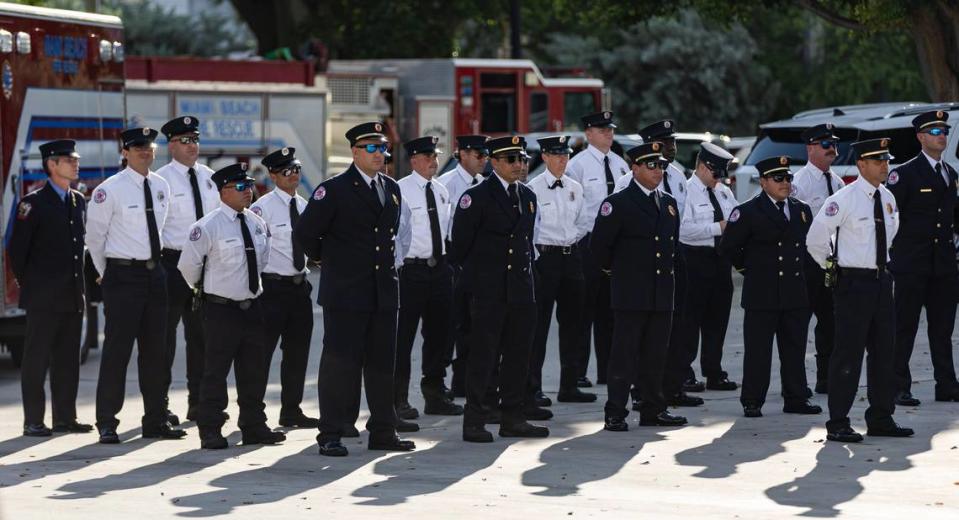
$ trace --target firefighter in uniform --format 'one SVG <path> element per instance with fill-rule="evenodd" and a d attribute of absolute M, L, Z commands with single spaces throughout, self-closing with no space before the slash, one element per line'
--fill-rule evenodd
<path fill-rule="evenodd" d="M 494 173 L 459 197 L 453 225 L 450 262 L 462 268 L 461 275 L 465 290 L 472 295 L 471 303 L 470 354 L 467 375 L 467 399 L 463 427 L 463 439 L 468 442 L 493 442 L 493 437 L 484 427 L 488 413 L 484 401 L 491 387 L 499 387 L 500 437 L 547 437 L 549 429 L 527 423 L 523 412 L 531 346 L 535 327 L 536 308 L 533 279 L 533 236 L 537 207 L 536 197 L 531 190 L 517 181 L 522 172 L 525 140 L 519 136 L 490 139 L 488 143 Z M 498 368 L 498 383 L 490 380 Z"/>
<path fill-rule="evenodd" d="M 453 272 L 446 259 L 446 249 L 450 212 L 450 198 L 445 186 L 434 179 L 438 166 L 437 136 L 423 136 L 405 143 L 404 147 L 413 171 L 398 182 L 402 200 L 397 259 L 400 277 L 400 305 L 398 316 L 394 397 L 397 415 L 405 420 L 418 417 L 418 411 L 409 404 L 408 396 L 411 373 L 411 354 L 417 329 L 422 319 L 422 377 L 420 385 L 425 402 L 424 412 L 429 415 L 462 415 L 463 407 L 453 403 L 444 383 L 449 354 L 453 287 Z"/>
<path fill-rule="evenodd" d="M 730 215 L 720 246 L 720 252 L 744 277 L 741 305 L 745 310 L 743 326 L 744 342 L 743 380 L 740 400 L 746 417 L 759 417 L 769 386 L 773 337 L 778 344 L 784 413 L 821 414 L 821 408 L 807 402 L 807 389 L 804 363 L 808 321 L 808 302 L 803 266 L 806 233 L 812 221 L 811 209 L 800 200 L 790 197 L 792 175 L 789 171 L 790 159 L 784 155 L 760 160 L 756 165 L 760 176 L 761 192 L 735 209 Z"/>
<path fill-rule="evenodd" d="M 81 192 L 71 189 L 70 183 L 78 179 L 80 158 L 73 140 L 55 140 L 39 146 L 43 168 L 49 178 L 43 187 L 24 196 L 18 205 L 8 249 L 11 266 L 20 289 L 20 308 L 26 311 L 26 330 L 21 372 L 21 385 L 24 414 L 24 436 L 50 436 L 52 432 L 83 433 L 92 431 L 92 426 L 78 422 L 76 418 L 76 401 L 79 378 L 81 327 L 84 309 L 84 226 L 86 203 Z M 53 425 L 52 430 L 44 424 L 46 398 L 44 384 L 48 369 L 50 373 Z"/>
<path fill-rule="evenodd" d="M 488 163 L 489 154 L 486 145 L 489 137 L 484 135 L 464 135 L 456 137 L 457 145 L 456 157 L 458 161 L 456 168 L 438 177 L 438 181 L 446 187 L 451 203 L 455 203 L 466 190 L 482 181 L 484 172 Z M 454 267 L 454 275 L 451 343 L 448 348 L 447 357 L 452 360 L 454 343 L 456 356 L 452 362 L 451 397 L 466 397 L 465 375 L 468 358 L 468 343 L 466 339 L 469 329 L 469 319 L 470 315 L 468 304 L 470 297 L 463 289 L 459 281 L 459 270 Z M 453 212 L 451 207 L 450 223 L 447 237 L 451 231 Z"/>
<path fill-rule="evenodd" d="M 662 389 L 673 307 L 675 258 L 681 217 L 671 195 L 658 191 L 668 162 L 662 155 L 662 143 L 653 141 L 630 149 L 626 154 L 632 163 L 632 175 L 635 181 L 623 190 L 610 196 L 601 204 L 592 234 L 590 246 L 600 266 L 609 272 L 614 316 L 613 340 L 608 369 L 608 398 L 605 408 L 605 429 L 609 431 L 628 431 L 627 408 L 631 383 L 638 382 L 641 395 L 640 425 L 675 426 L 686 424 L 686 418 L 668 413 Z"/>
<path fill-rule="evenodd" d="M 895 367 L 898 390 L 896 404 L 904 406 L 918 406 L 921 402 L 912 395 L 910 389 L 913 380 L 909 367 L 922 308 L 926 310 L 929 345 L 935 381 L 935 401 L 959 401 L 959 387 L 953 362 L 952 334 L 954 329 L 959 288 L 955 244 L 953 238 L 957 207 L 957 184 L 959 180 L 956 170 L 942 159 L 950 127 L 947 123 L 949 115 L 947 111 L 930 111 L 916 116 L 912 121 L 922 151 L 914 158 L 890 172 L 886 185 L 896 198 L 900 217 L 900 228 L 892 244 L 889 267 L 895 278 L 896 330 Z"/>
<path fill-rule="evenodd" d="M 318 419 L 306 416 L 301 409 L 313 327 L 313 306 L 311 298 L 311 285 L 307 280 L 306 256 L 300 244 L 293 239 L 293 230 L 307 204 L 306 200 L 296 193 L 301 177 L 301 164 L 295 155 L 295 147 L 285 147 L 268 154 L 260 163 L 268 170 L 275 187 L 271 192 L 258 199 L 251 207 L 252 211 L 265 220 L 271 232 L 269 261 L 261 274 L 263 293 L 260 297 L 266 322 L 265 367 L 268 373 L 276 346 L 279 341 L 282 357 L 280 370 L 281 390 L 281 405 L 279 425 L 292 428 L 317 428 L 319 423 Z"/>
<path fill-rule="evenodd" d="M 361 377 L 365 384 L 370 414 L 366 427 L 370 432 L 369 449 L 408 451 L 415 449 L 415 443 L 396 436 L 397 420 L 394 408 L 393 386 L 398 299 L 398 281 L 395 266 L 395 240 L 400 218 L 401 194 L 396 182 L 381 173 L 388 147 L 384 123 L 368 122 L 353 127 L 345 134 L 352 148 L 353 163 L 346 171 L 329 179 L 316 188 L 294 231 L 294 239 L 299 241 L 308 257 L 322 261 L 318 303 L 323 307 L 324 335 L 318 382 L 320 407 L 319 452 L 325 456 L 346 456 L 349 450 L 339 441 L 358 415 Z"/>
<path fill-rule="evenodd" d="M 565 173 L 571 150 L 568 136 L 552 136 L 538 139 L 547 171 L 530 181 L 528 186 L 536 196 L 540 210 L 537 214 L 534 241 L 538 254 L 536 261 L 536 285 L 537 317 L 529 373 L 527 408 L 534 404 L 536 398 L 545 399 L 542 390 L 542 371 L 546 354 L 548 335 L 555 305 L 559 329 L 560 383 L 557 398 L 559 402 L 592 402 L 596 400 L 596 394 L 581 392 L 576 383 L 583 371 L 579 365 L 582 361 L 582 315 L 584 285 L 581 253 L 578 248 L 579 242 L 591 227 L 595 216 L 585 212 L 582 186 Z"/>
<path fill-rule="evenodd" d="M 230 369 L 234 367 L 240 412 L 238 420 L 243 444 L 275 444 L 285 440 L 285 434 L 271 431 L 266 422 L 264 398 L 268 371 L 265 367 L 266 327 L 262 305 L 258 298 L 262 292 L 261 272 L 270 260 L 270 231 L 266 222 L 249 209 L 254 182 L 247 174 L 247 163 L 238 163 L 219 169 L 211 177 L 220 192 L 221 205 L 192 226 L 177 267 L 191 288 L 202 282 L 202 292 L 205 345 L 204 371 L 197 408 L 197 423 L 200 431 L 201 447 L 205 449 L 225 449 L 229 444 L 220 432 L 224 422 L 223 411 L 228 404 L 227 379 Z"/>
<path fill-rule="evenodd" d="M 728 175 L 727 168 L 733 156 L 713 143 L 703 142 L 698 156 L 694 175 L 687 181 L 687 197 L 680 230 L 681 251 L 685 258 L 687 270 L 687 285 L 684 315 L 684 330 L 679 342 L 681 353 L 687 357 L 674 366 L 668 392 L 673 393 L 682 388 L 679 384 L 686 385 L 687 390 L 700 385 L 694 380 L 690 381 L 691 365 L 701 341 L 700 358 L 702 373 L 706 380 L 705 388 L 712 390 L 736 390 L 737 384 L 729 380 L 721 365 L 722 353 L 731 307 L 733 289 L 731 267 L 727 260 L 719 256 L 718 246 L 729 215 L 738 203 L 731 190 L 721 181 Z M 685 382 L 676 384 L 681 370 Z"/>
<path fill-rule="evenodd" d="M 627 175 L 630 167 L 622 157 L 611 151 L 615 127 L 612 112 L 607 111 L 585 115 L 581 119 L 588 145 L 585 150 L 571 159 L 567 167 L 567 174 L 584 187 L 584 211 L 595 219 L 602 201 L 614 191 L 616 180 Z M 578 378 L 577 385 L 583 387 L 593 386 L 586 375 L 589 362 L 590 335 L 592 336 L 596 357 L 597 384 L 605 384 L 609 353 L 611 347 L 613 322 L 610 306 L 610 292 L 609 277 L 599 266 L 589 249 L 589 233 L 580 241 L 579 248 L 582 255 L 585 286 L 584 297 L 582 362 L 578 363 L 582 371 Z"/>
<path fill-rule="evenodd" d="M 868 352 L 867 370 L 869 407 L 865 413 L 868 435 L 899 437 L 912 436 L 912 429 L 901 427 L 893 419 L 896 386 L 893 363 L 896 314 L 893 301 L 893 279 L 887 269 L 889 245 L 895 237 L 899 222 L 895 196 L 881 184 L 887 179 L 890 139 L 882 138 L 852 143 L 859 175 L 856 181 L 826 199 L 823 209 L 815 217 L 807 235 L 807 249 L 815 261 L 825 269 L 836 264 L 838 278 L 833 292 L 836 326 L 836 343 L 830 358 L 828 393 L 829 419 L 826 424 L 828 441 L 859 442 L 864 438 L 851 427 L 848 415 L 857 394 L 864 352 Z"/>
<path fill-rule="evenodd" d="M 201 316 L 194 309 L 193 292 L 183 279 L 177 266 L 190 226 L 219 205 L 219 196 L 211 178 L 213 170 L 197 161 L 199 154 L 199 120 L 192 116 L 182 116 L 166 122 L 160 130 L 167 138 L 171 162 L 156 171 L 171 187 L 172 199 L 161 237 L 163 248 L 161 260 L 167 275 L 168 307 L 166 326 L 166 339 L 169 370 L 165 372 L 167 393 L 170 386 L 177 341 L 177 327 L 182 317 L 186 344 L 186 369 L 188 396 L 187 420 L 195 420 L 199 395 L 199 385 L 203 375 L 203 334 Z M 179 418 L 168 410 L 168 417 L 172 425 L 178 424 Z"/>
<path fill-rule="evenodd" d="M 796 172 L 792 185 L 793 189 L 791 196 L 808 204 L 813 215 L 817 215 L 823 206 L 825 199 L 844 187 L 845 183 L 840 176 L 829 170 L 838 153 L 838 137 L 833 134 L 834 126 L 830 123 L 824 123 L 805 130 L 800 136 L 806 144 L 808 163 Z M 816 360 L 816 377 L 815 392 L 823 395 L 828 392 L 828 374 L 829 358 L 833 349 L 835 329 L 833 310 L 832 289 L 824 285 L 824 270 L 804 251 L 805 262 L 804 267 L 809 305 L 809 319 L 816 315 L 815 338 Z"/>
<path fill-rule="evenodd" d="M 128 129 L 121 133 L 122 153 L 129 166 L 98 185 L 88 210 L 86 243 L 100 278 L 106 323 L 96 396 L 97 422 L 101 443 L 115 444 L 120 442 L 116 429 L 119 423 L 116 416 L 123 406 L 127 368 L 135 340 L 138 350 L 137 364 L 144 409 L 142 434 L 144 438 L 178 439 L 186 435 L 185 431 L 172 428 L 168 422 L 165 399 L 166 391 L 165 367 L 168 359 L 165 332 L 167 312 L 166 272 L 161 262 L 161 235 L 168 211 L 171 192 L 168 183 L 149 169 L 155 158 L 156 130 L 144 127 Z"/>

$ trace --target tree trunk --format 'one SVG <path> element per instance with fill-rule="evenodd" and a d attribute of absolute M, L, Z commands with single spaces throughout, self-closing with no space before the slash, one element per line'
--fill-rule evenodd
<path fill-rule="evenodd" d="M 933 102 L 954 101 L 959 100 L 959 49 L 959 7 L 953 2 L 939 1 L 925 3 L 913 10 L 910 19 L 911 31 L 917 46 L 917 55 L 930 98 Z"/>

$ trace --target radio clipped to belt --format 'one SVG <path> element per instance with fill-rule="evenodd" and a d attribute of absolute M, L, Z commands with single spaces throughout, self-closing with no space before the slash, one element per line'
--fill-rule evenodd
<path fill-rule="evenodd" d="M 207 256 L 204 256 L 202 262 L 201 272 L 199 280 L 194 288 L 193 297 L 191 305 L 192 311 L 196 312 L 200 310 L 204 297 L 204 292 L 203 283 L 204 285 L 205 272 L 207 261 Z"/>

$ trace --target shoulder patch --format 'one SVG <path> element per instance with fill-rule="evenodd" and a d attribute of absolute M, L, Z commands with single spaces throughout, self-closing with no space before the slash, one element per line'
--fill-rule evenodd
<path fill-rule="evenodd" d="M 326 195 L 326 190 L 324 186 L 319 186 L 315 191 L 312 198 L 318 201 L 323 199 Z"/>
<path fill-rule="evenodd" d="M 459 203 L 459 207 L 464 210 L 469 208 L 471 206 L 472 200 L 470 195 L 468 194 L 464 194 L 460 199 Z"/>
<path fill-rule="evenodd" d="M 101 203 L 105 201 L 107 197 L 107 196 L 106 192 L 102 189 L 98 189 L 94 194 L 94 195 L 93 199 L 95 203 Z"/>
<path fill-rule="evenodd" d="M 894 171 L 890 172 L 887 179 L 887 184 L 889 185 L 893 185 L 897 184 L 899 180 L 899 176 L 898 172 L 894 170 Z"/>
<path fill-rule="evenodd" d="M 202 231 L 200 227 L 198 226 L 194 226 L 191 231 L 189 236 L 189 240 L 194 242 L 199 240 L 200 239 L 202 235 Z"/>
<path fill-rule="evenodd" d="M 32 205 L 28 202 L 22 202 L 19 204 L 17 218 L 19 220 L 25 220 L 29 214 L 32 209 Z"/>
<path fill-rule="evenodd" d="M 600 208 L 600 212 L 601 216 L 608 216 L 612 213 L 613 207 L 611 203 L 607 201 L 603 202 Z"/>
<path fill-rule="evenodd" d="M 253 206 L 250 208 L 252 212 L 258 216 L 262 217 L 262 208 L 258 206 Z"/>
<path fill-rule="evenodd" d="M 736 207 L 731 213 L 728 219 L 729 222 L 732 223 L 738 221 L 741 215 L 740 210 Z"/>
<path fill-rule="evenodd" d="M 831 217 L 837 215 L 839 210 L 839 206 L 837 202 L 832 201 L 825 207 L 824 211 L 825 215 Z"/>

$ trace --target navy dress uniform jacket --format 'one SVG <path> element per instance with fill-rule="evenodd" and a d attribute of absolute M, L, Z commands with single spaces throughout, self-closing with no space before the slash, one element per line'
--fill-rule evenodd
<path fill-rule="evenodd" d="M 590 249 L 602 269 L 610 270 L 611 296 L 611 308 L 615 310 L 636 311 L 672 311 L 674 304 L 674 272 L 679 232 L 680 217 L 675 199 L 666 193 L 660 193 L 660 210 L 654 201 L 633 181 L 628 187 L 607 197 L 601 205 L 590 240 Z"/>
<path fill-rule="evenodd" d="M 895 196 L 900 215 L 900 227 L 891 245 L 889 269 L 894 273 L 905 273 L 924 274 L 939 276 L 957 273 L 956 253 L 953 238 L 954 226 L 957 216 L 957 185 L 959 178 L 955 169 L 942 161 L 950 180 L 947 187 L 941 175 L 936 173 L 924 155 L 922 153 L 891 171 L 886 186 Z"/>
<path fill-rule="evenodd" d="M 398 308 L 398 279 L 394 260 L 396 235 L 399 225 L 401 193 L 396 181 L 380 173 L 385 193 L 385 204 L 381 207 L 376 193 L 371 190 L 369 178 L 352 165 L 346 171 L 322 183 L 314 192 L 296 226 L 294 235 L 310 258 L 322 262 L 317 304 L 329 309 L 356 311 L 390 310 Z"/>
<path fill-rule="evenodd" d="M 517 214 L 507 193 L 497 175 L 493 174 L 461 195 L 453 220 L 452 239 L 448 259 L 452 264 L 461 267 L 460 282 L 464 291 L 471 293 L 473 298 L 482 301 L 513 303 L 531 303 L 535 301 L 532 266 L 533 252 L 533 234 L 537 204 L 535 193 L 520 182 L 516 182 L 522 212 Z"/>
<path fill-rule="evenodd" d="M 744 275 L 741 304 L 744 309 L 757 310 L 783 310 L 808 307 L 808 294 L 803 264 L 806 236 L 813 217 L 810 207 L 799 199 L 787 198 L 790 218 L 788 222 L 766 193 L 761 193 L 737 207 L 730 216 L 721 240 L 719 252 L 731 262 L 736 269 Z"/>
<path fill-rule="evenodd" d="M 64 202 L 49 183 L 42 188 L 25 195 L 19 204 L 8 249 L 13 271 L 20 286 L 20 307 L 25 310 L 76 312 L 84 310 L 84 246 L 86 201 L 80 192 L 69 189 Z"/>

